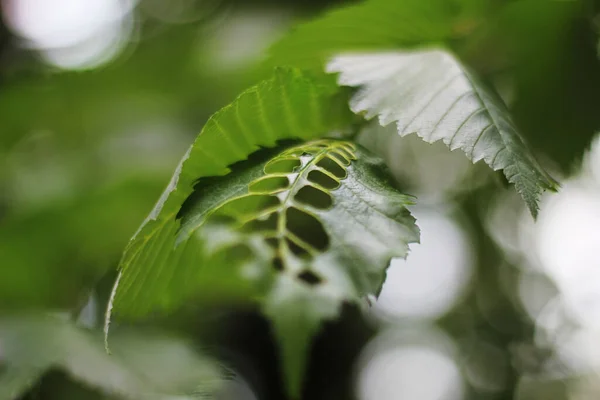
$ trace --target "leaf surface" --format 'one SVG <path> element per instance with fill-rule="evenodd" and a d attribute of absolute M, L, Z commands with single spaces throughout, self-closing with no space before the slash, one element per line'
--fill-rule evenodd
<path fill-rule="evenodd" d="M 323 321 L 337 317 L 342 301 L 358 302 L 366 295 L 379 293 L 385 277 L 385 271 L 392 257 L 406 257 L 409 243 L 418 241 L 418 230 L 406 207 L 413 199 L 395 190 L 388 172 L 382 161 L 357 145 L 345 141 L 321 140 L 287 148 L 273 157 L 245 162 L 232 167 L 233 172 L 225 177 L 198 182 L 196 191 L 182 209 L 182 226 L 178 239 L 182 244 L 198 235 L 201 239 L 194 245 L 207 246 L 219 252 L 229 254 L 245 250 L 250 261 L 243 263 L 244 276 L 254 280 L 262 289 L 258 297 L 265 313 L 271 320 L 281 348 L 282 360 L 289 390 L 294 395 L 299 395 L 310 342 Z M 211 265 L 232 275 L 231 265 Z"/>
<path fill-rule="evenodd" d="M 442 42 L 457 35 L 465 3 L 448 0 L 368 0 L 354 5 L 332 10 L 317 18 L 300 24 L 269 49 L 268 65 L 292 65 L 298 67 L 322 70 L 327 58 L 342 51 L 360 51 L 376 49 L 403 48 Z"/>
<path fill-rule="evenodd" d="M 219 111 L 210 118 L 178 167 L 170 183 L 155 207 L 129 243 L 121 260 L 119 277 L 114 287 L 105 326 L 107 332 L 113 308 L 122 317 L 138 317 L 156 309 L 168 309 L 194 290 L 198 271 L 197 259 L 203 259 L 197 247 L 183 244 L 174 251 L 179 223 L 175 218 L 182 204 L 192 191 L 194 182 L 203 177 L 225 175 L 230 171 L 228 165 L 244 160 L 252 153 L 262 147 L 273 147 L 279 140 L 293 138 L 305 140 L 321 136 L 330 131 L 343 128 L 352 118 L 345 99 L 334 82 L 318 81 L 294 69 L 277 69 L 273 77 L 244 92 L 232 103 Z"/>
<path fill-rule="evenodd" d="M 192 399 L 198 394 L 207 395 L 214 394 L 224 379 L 213 361 L 201 357 L 184 341 L 157 335 L 142 335 L 132 332 L 120 332 L 113 337 L 113 355 L 105 353 L 101 336 L 76 326 L 72 322 L 48 315 L 25 315 L 0 317 L 0 346 L 3 350 L 2 358 L 6 368 L 0 373 L 0 399 L 20 398 L 48 369 L 58 368 L 74 379 L 105 393 L 135 399 Z"/>
<path fill-rule="evenodd" d="M 255 301 L 272 321 L 274 332 L 278 339 L 288 388 L 293 395 L 299 395 L 310 341 L 324 320 L 336 318 L 342 302 L 358 302 L 367 295 L 378 294 L 385 278 L 385 272 L 392 257 L 406 257 L 409 243 L 418 241 L 418 228 L 406 207 L 413 199 L 397 191 L 383 162 L 359 146 L 345 141 L 324 139 L 297 145 L 285 144 L 276 149 L 264 149 L 256 152 L 247 159 L 228 166 L 231 172 L 224 176 L 205 177 L 197 181 L 194 191 L 183 204 L 175 223 L 181 226 L 169 232 L 173 245 L 144 248 L 139 256 L 146 260 L 157 258 L 176 260 L 166 265 L 164 272 L 174 276 L 187 276 L 189 281 L 209 283 L 215 292 L 233 292 L 230 286 L 251 287 L 245 294 L 246 300 Z M 173 306 L 185 299 L 181 287 L 160 286 L 166 274 L 146 275 L 145 281 L 133 280 L 127 289 L 138 293 L 151 288 L 156 298 L 147 299 L 155 305 L 164 298 L 179 299 Z"/>
<path fill-rule="evenodd" d="M 514 124 L 504 103 L 477 80 L 456 58 L 444 50 L 421 50 L 423 51 L 344 55 L 333 58 L 327 66 L 327 71 L 339 73 L 339 84 L 360 88 L 350 101 L 351 108 L 355 113 L 364 115 L 367 119 L 378 117 L 380 124 L 384 126 L 394 122 L 401 136 L 415 133 L 429 143 L 441 140 L 452 150 L 461 149 L 472 162 L 482 160 L 494 170 L 502 170 L 508 181 L 512 183 L 525 201 L 533 216 L 537 216 L 539 196 L 546 189 L 556 190 L 558 183 L 542 169 L 529 150 Z"/>
<path fill-rule="evenodd" d="M 45 371 L 44 369 L 35 367 L 24 367 L 16 368 L 4 366 L 3 370 L 0 373 L 0 399 L 7 400 L 20 399 L 32 388 Z"/>

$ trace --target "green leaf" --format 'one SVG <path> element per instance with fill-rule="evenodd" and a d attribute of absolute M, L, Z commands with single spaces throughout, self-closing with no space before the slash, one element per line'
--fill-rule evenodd
<path fill-rule="evenodd" d="M 0 346 L 5 369 L 0 375 L 0 399 L 18 398 L 34 384 L 36 379 L 52 368 L 59 368 L 74 379 L 103 392 L 133 399 L 150 398 L 160 399 L 169 398 L 190 399 L 200 394 L 207 395 L 215 393 L 223 379 L 217 366 L 211 361 L 196 354 L 185 341 L 154 334 L 141 335 L 132 331 L 115 334 L 112 341 L 113 355 L 105 353 L 101 335 L 78 327 L 71 322 L 54 316 L 32 314 L 0 317 Z"/>
<path fill-rule="evenodd" d="M 244 276 L 262 289 L 258 297 L 265 313 L 272 321 L 274 331 L 280 344 L 283 364 L 289 391 L 294 397 L 299 395 L 310 342 L 323 320 L 335 318 L 343 301 L 356 302 L 370 294 L 378 294 L 385 278 L 385 272 L 392 257 L 406 257 L 409 243 L 418 241 L 418 229 L 406 208 L 413 200 L 394 189 L 390 176 L 382 161 L 359 146 L 345 141 L 321 140 L 287 148 L 272 158 L 272 151 L 266 151 L 232 167 L 233 172 L 224 177 L 199 180 L 194 193 L 182 208 L 182 222 L 178 237 L 181 247 L 190 241 L 196 246 L 211 247 L 210 251 L 224 254 L 245 253 L 247 260 L 241 268 Z M 231 264 L 201 266 L 201 268 L 226 270 L 230 280 L 234 272 Z"/>
<path fill-rule="evenodd" d="M 35 384 L 45 371 L 45 369 L 34 367 L 23 367 L 19 368 L 7 367 L 5 366 L 0 372 L 0 399 L 6 400 L 10 400 L 22 398 Z"/>
<path fill-rule="evenodd" d="M 169 309 L 198 288 L 196 277 L 199 270 L 194 260 L 202 257 L 197 247 L 186 244 L 177 247 L 175 252 L 175 234 L 179 228 L 179 222 L 175 218 L 183 202 L 192 191 L 194 182 L 203 177 L 224 175 L 229 172 L 228 166 L 244 159 L 261 147 L 272 147 L 280 140 L 289 138 L 308 139 L 319 137 L 333 130 L 343 128 L 352 118 L 345 99 L 334 82 L 317 81 L 295 69 L 277 69 L 273 77 L 242 93 L 234 102 L 222 109 L 211 117 L 179 165 L 170 183 L 155 207 L 134 236 L 125 251 L 120 264 L 120 274 L 114 288 L 104 330 L 108 331 L 112 308 L 123 317 L 142 316 L 155 309 Z M 204 280 L 205 287 L 210 288 L 210 282 Z"/>
<path fill-rule="evenodd" d="M 535 217 L 537 213 L 540 194 L 547 189 L 556 190 L 559 184 L 540 167 L 517 130 L 504 103 L 484 86 L 457 60 L 450 54 L 441 50 L 423 50 L 425 51 L 346 55 L 338 56 L 330 61 L 327 68 L 329 72 L 339 72 L 339 84 L 360 88 L 350 102 L 351 109 L 369 119 L 377 116 L 382 126 L 395 122 L 400 136 L 415 133 L 429 143 L 441 140 L 452 150 L 461 149 L 473 163 L 482 160 L 495 170 L 502 170 L 509 182 L 513 183 Z"/>
<path fill-rule="evenodd" d="M 303 68 L 311 68 L 322 70 L 327 58 L 342 51 L 360 51 L 364 50 L 414 47 L 426 43 L 441 43 L 460 34 L 463 2 L 444 0 L 368 0 L 355 5 L 332 10 L 320 17 L 299 25 L 286 36 L 270 48 L 268 65 L 291 65 Z"/>

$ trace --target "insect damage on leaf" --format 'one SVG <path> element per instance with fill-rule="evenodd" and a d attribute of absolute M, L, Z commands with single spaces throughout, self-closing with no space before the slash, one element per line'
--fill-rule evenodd
<path fill-rule="evenodd" d="M 407 208 L 414 200 L 397 190 L 383 161 L 356 144 L 346 141 L 323 139 L 296 145 L 285 143 L 255 152 L 246 160 L 230 164 L 228 175 L 201 177 L 178 211 L 160 231 L 161 240 L 156 247 L 142 248 L 133 256 L 137 266 L 144 267 L 148 261 L 157 264 L 159 274 L 145 274 L 146 280 L 141 282 L 132 275 L 122 294 L 137 299 L 132 306 L 152 311 L 175 309 L 191 297 L 208 296 L 227 301 L 235 298 L 257 303 L 272 323 L 273 332 L 279 343 L 287 390 L 296 397 L 300 391 L 309 346 L 323 321 L 337 318 L 342 302 L 358 304 L 367 296 L 380 292 L 391 257 L 406 257 L 409 243 L 418 241 L 419 231 Z M 145 301 L 139 305 L 140 294 L 144 295 Z"/>
<path fill-rule="evenodd" d="M 194 205 L 184 204 L 185 213 L 182 217 L 182 228 L 179 234 L 179 240 L 184 241 L 206 223 L 218 220 L 231 226 L 244 235 L 260 235 L 272 253 L 270 260 L 273 270 L 293 275 L 299 280 L 310 286 L 319 285 L 323 280 L 318 273 L 310 270 L 310 261 L 317 255 L 327 250 L 330 240 L 328 233 L 313 210 L 327 210 L 334 204 L 331 192 L 339 187 L 341 180 L 347 176 L 347 168 L 356 157 L 356 145 L 348 142 L 325 140 L 321 140 L 287 149 L 268 161 L 261 169 L 262 175 L 245 185 L 244 193 L 235 195 L 210 212 L 210 218 L 203 212 L 206 198 L 200 197 Z M 203 189 L 203 195 L 210 195 Z M 196 218 L 201 213 L 204 218 Z"/>
<path fill-rule="evenodd" d="M 205 198 L 203 211 L 193 216 L 198 221 L 206 217 L 205 213 L 231 195 L 226 185 L 227 180 L 219 181 L 216 176 L 234 176 L 227 167 L 244 161 L 260 148 L 274 148 L 283 140 L 312 140 L 345 128 L 354 118 L 347 105 L 347 97 L 333 81 L 321 79 L 293 68 L 277 68 L 272 77 L 243 92 L 236 100 L 213 115 L 206 124 L 176 170 L 170 183 L 152 211 L 128 244 L 119 265 L 120 272 L 114 286 L 105 320 L 105 328 L 107 332 L 113 312 L 123 318 L 141 318 L 158 309 L 167 310 L 176 306 L 187 296 L 198 271 L 197 260 L 204 257 L 190 240 L 183 241 L 178 233 L 180 229 L 180 221 L 176 219 L 184 201 L 192 194 L 195 180 L 208 178 L 219 186 Z M 243 191 L 244 187 L 237 184 L 230 189 Z M 202 187 L 201 191 L 210 192 L 210 187 Z M 232 292 L 239 292 L 240 287 L 232 287 Z M 263 171 L 258 171 L 257 178 Z"/>
<path fill-rule="evenodd" d="M 319 140 L 287 148 L 274 155 L 274 151 L 254 155 L 246 162 L 231 166 L 232 172 L 226 176 L 203 179 L 197 183 L 195 192 L 184 204 L 180 213 L 181 225 L 177 240 L 182 247 L 196 238 L 196 244 L 221 254 L 239 251 L 241 246 L 252 255 L 238 268 L 241 275 L 252 280 L 256 286 L 262 288 L 258 296 L 263 310 L 269 319 L 280 346 L 284 373 L 290 393 L 297 395 L 300 391 L 309 344 L 324 320 L 337 318 L 342 302 L 358 303 L 366 296 L 380 292 L 391 257 L 406 257 L 409 243 L 418 241 L 418 229 L 406 206 L 412 204 L 412 198 L 397 191 L 382 160 L 352 142 L 333 140 Z M 209 267 L 231 271 L 231 264 L 225 263 Z"/>

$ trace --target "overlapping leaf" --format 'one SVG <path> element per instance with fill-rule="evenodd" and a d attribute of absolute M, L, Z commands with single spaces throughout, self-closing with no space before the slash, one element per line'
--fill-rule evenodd
<path fill-rule="evenodd" d="M 0 317 L 0 346 L 3 350 L 1 357 L 3 367 L 0 373 L 0 399 L 16 399 L 22 397 L 31 386 L 48 370 L 56 368 L 85 385 L 105 393 L 128 399 L 178 399 L 207 398 L 218 390 L 223 379 L 217 365 L 212 361 L 199 356 L 185 341 L 155 335 L 151 337 L 128 332 L 120 332 L 113 340 L 113 356 L 106 354 L 101 337 L 70 322 L 53 316 L 31 314 L 27 315 Z M 169 365 L 168 370 L 163 367 Z"/>
<path fill-rule="evenodd" d="M 274 44 L 270 50 L 268 63 L 272 65 L 291 65 L 303 68 L 313 68 L 321 70 L 327 58 L 342 51 L 361 51 L 365 50 L 414 47 L 426 43 L 440 43 L 460 33 L 465 5 L 465 1 L 441 0 L 370 0 L 354 5 L 332 10 L 320 17 L 295 27 L 293 31 Z"/>
<path fill-rule="evenodd" d="M 416 133 L 427 142 L 443 141 L 451 150 L 460 149 L 474 162 L 482 160 L 495 170 L 501 170 L 524 199 L 533 215 L 537 216 L 539 196 L 544 189 L 556 189 L 557 183 L 539 166 L 518 132 L 503 102 L 488 90 L 462 65 L 450 54 L 441 50 L 423 50 L 425 51 L 346 55 L 342 55 L 332 59 L 327 68 L 329 72 L 338 72 L 340 84 L 360 88 L 351 101 L 351 109 L 356 113 L 363 114 L 367 119 L 377 117 L 382 126 L 395 123 L 400 135 Z"/>
<path fill-rule="evenodd" d="M 318 82 L 295 69 L 277 69 L 274 77 L 242 93 L 234 102 L 211 117 L 175 172 L 171 182 L 146 220 L 135 235 L 126 249 L 120 265 L 121 273 L 113 291 L 113 300 L 107 316 L 107 330 L 112 308 L 120 315 L 131 317 L 143 315 L 156 308 L 167 308 L 178 302 L 193 290 L 198 269 L 197 260 L 201 255 L 196 247 L 184 244 L 175 248 L 175 236 L 180 224 L 175 218 L 183 202 L 192 191 L 193 184 L 198 178 L 228 174 L 228 165 L 245 159 L 258 148 L 274 146 L 278 140 L 290 138 L 305 139 L 315 138 L 346 125 L 351 116 L 344 98 L 339 96 L 337 85 Z M 210 286 L 210 280 L 204 279 L 204 284 Z"/>
<path fill-rule="evenodd" d="M 192 240 L 194 245 L 223 254 L 246 254 L 246 261 L 238 265 L 244 275 L 257 283 L 262 289 L 259 295 L 264 311 L 270 318 L 280 343 L 289 390 L 296 396 L 299 392 L 309 342 L 323 320 L 336 317 L 342 301 L 357 302 L 367 294 L 377 294 L 381 288 L 391 257 L 406 257 L 409 242 L 418 241 L 418 230 L 406 207 L 412 199 L 395 190 L 383 162 L 355 144 L 341 141 L 322 140 L 288 148 L 274 157 L 260 157 L 232 166 L 233 172 L 224 177 L 200 180 L 194 193 L 182 208 L 182 226 L 178 238 L 182 245 Z M 230 280 L 236 269 L 229 262 L 209 267 L 227 271 Z"/>
<path fill-rule="evenodd" d="M 186 289 L 211 286 L 213 290 L 259 300 L 266 315 L 271 319 L 282 350 L 282 359 L 290 391 L 296 396 L 300 390 L 309 343 L 323 320 L 336 317 L 342 301 L 357 302 L 366 295 L 379 293 L 391 257 L 406 257 L 409 243 L 418 240 L 418 230 L 406 207 L 412 200 L 396 190 L 382 161 L 352 143 L 333 140 L 321 140 L 292 147 L 283 144 L 283 149 L 264 149 L 253 153 L 249 159 L 229 165 L 231 172 L 224 176 L 211 176 L 198 179 L 193 194 L 186 200 L 169 230 L 162 228 L 159 234 L 170 239 L 140 250 L 140 268 L 157 260 L 165 268 L 145 275 L 143 280 L 132 280 L 122 295 L 124 299 L 133 291 L 131 301 L 140 301 L 139 293 L 149 290 L 155 298 L 143 297 L 152 304 L 142 306 L 150 308 L 167 298 L 170 305 L 178 305 L 190 292 Z M 164 279 L 179 277 L 177 285 L 165 286 Z M 129 272 L 125 268 L 121 276 L 126 277 Z"/>

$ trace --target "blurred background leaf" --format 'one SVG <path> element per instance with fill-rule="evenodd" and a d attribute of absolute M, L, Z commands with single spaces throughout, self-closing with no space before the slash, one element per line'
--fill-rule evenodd
<path fill-rule="evenodd" d="M 196 354 L 191 346 L 183 341 L 147 331 L 142 335 L 133 331 L 123 331 L 113 335 L 112 354 L 105 353 L 103 337 L 97 332 L 90 332 L 58 316 L 29 314 L 31 315 L 5 316 L 0 321 L 0 346 L 3 350 L 1 361 L 2 368 L 0 376 L 0 398 L 5 399 L 21 398 L 32 385 L 32 381 L 54 369 L 66 374 L 70 379 L 106 394 L 120 398 L 158 399 L 177 398 L 199 398 L 203 396 L 212 396 L 219 390 L 220 382 L 225 378 L 215 363 Z M 163 364 L 168 364 L 169 368 L 165 369 Z"/>

